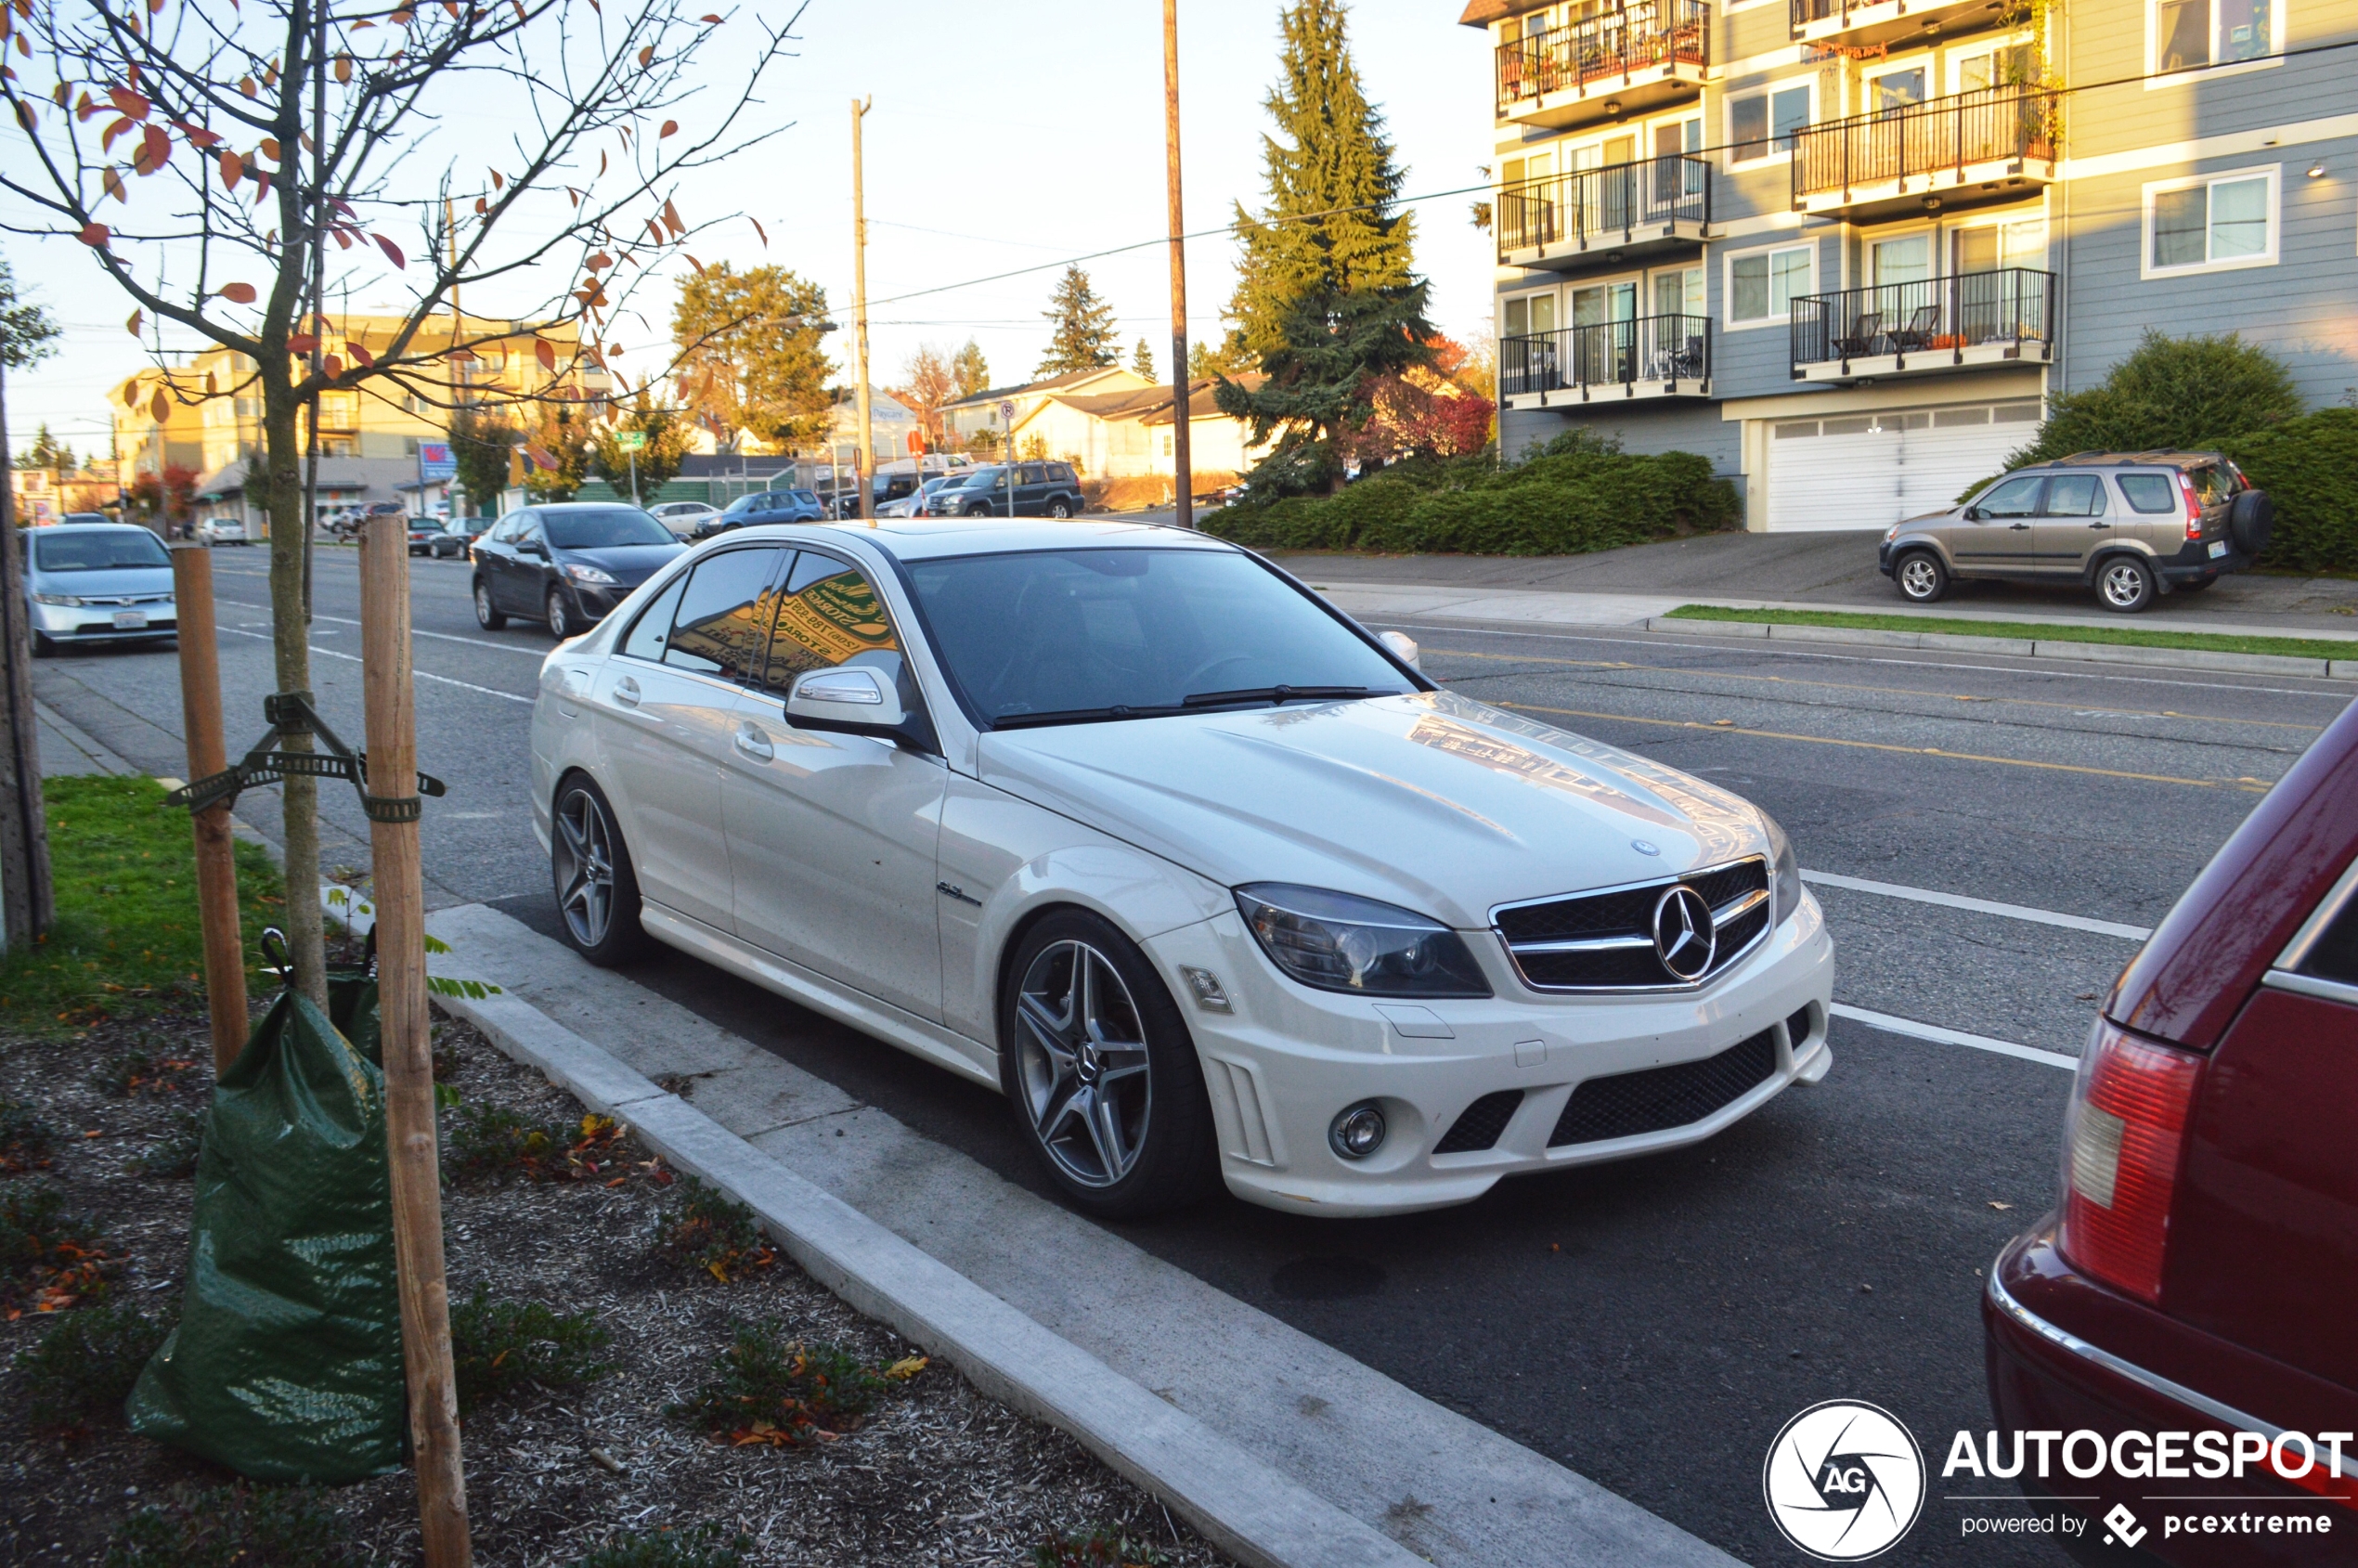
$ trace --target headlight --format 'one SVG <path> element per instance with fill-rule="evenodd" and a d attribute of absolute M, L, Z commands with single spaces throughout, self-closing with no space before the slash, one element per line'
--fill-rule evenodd
<path fill-rule="evenodd" d="M 1386 996 L 1489 997 L 1492 991 L 1460 937 L 1447 927 L 1414 912 L 1341 892 L 1265 882 L 1237 888 L 1236 903 L 1264 952 L 1281 970 L 1305 985 L 1327 991 Z"/>
<path fill-rule="evenodd" d="M 1802 888 L 1796 856 L 1788 836 L 1779 823 L 1764 810 L 1759 815 L 1769 840 L 1772 867 L 1771 875 L 1772 908 L 1771 929 L 1779 927 L 1798 909 Z"/>
<path fill-rule="evenodd" d="M 35 603 L 47 605 L 68 607 L 80 606 L 84 602 L 78 597 L 70 595 L 41 593 L 36 592 L 31 596 Z"/>
<path fill-rule="evenodd" d="M 565 575 L 577 582 L 584 584 L 612 586 L 617 581 L 612 575 L 598 567 L 577 563 L 567 563 L 564 568 Z"/>
<path fill-rule="evenodd" d="M 1893 542 L 1898 538 L 1899 531 L 1899 525 L 1896 525 L 1887 530 L 1884 538 L 1884 542 L 1888 543 Z"/>

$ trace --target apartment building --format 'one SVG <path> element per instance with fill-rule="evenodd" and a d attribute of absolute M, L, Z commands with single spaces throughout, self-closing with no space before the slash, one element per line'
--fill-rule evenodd
<path fill-rule="evenodd" d="M 2313 406 L 2344 398 L 2358 372 L 2358 0 L 1471 0 L 1459 19 L 1488 32 L 1493 52 L 1500 436 L 1509 454 L 1575 425 L 1618 434 L 1631 451 L 1695 450 L 1742 483 L 1752 530 L 1872 529 L 1949 502 L 2029 437 L 2050 395 L 2098 382 L 2150 327 L 2176 334 L 2236 331 L 2282 356 Z"/>

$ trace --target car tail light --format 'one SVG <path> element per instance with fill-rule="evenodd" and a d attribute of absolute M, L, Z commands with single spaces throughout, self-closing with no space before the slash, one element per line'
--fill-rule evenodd
<path fill-rule="evenodd" d="M 2178 474 L 2183 498 L 2187 506 L 2186 537 L 2189 540 L 2200 540 L 2204 531 L 2204 513 L 2202 505 L 2190 478 L 2183 470 Z"/>
<path fill-rule="evenodd" d="M 2203 1065 L 2201 1056 L 2139 1039 L 2100 1018 L 2081 1062 L 2066 1118 L 2063 1164 L 2062 1221 L 2056 1246 L 2072 1263 L 2091 1276 L 2149 1302 L 2158 1302 L 2171 1207 L 2187 1123 Z"/>

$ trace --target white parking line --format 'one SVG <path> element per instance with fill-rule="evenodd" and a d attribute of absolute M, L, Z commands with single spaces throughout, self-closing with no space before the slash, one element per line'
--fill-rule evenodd
<path fill-rule="evenodd" d="M 1800 874 L 1805 882 L 1874 895 L 2002 916 L 2014 919 L 2141 941 L 2151 936 L 2151 928 L 1899 885 L 1805 869 Z"/>
<path fill-rule="evenodd" d="M 1830 1004 L 1830 1015 L 1891 1032 L 1936 1043 L 1963 1046 L 2076 1071 L 2080 1064 L 2077 1057 L 1928 1024 L 1841 1004 Z"/>
<path fill-rule="evenodd" d="M 458 680 L 413 669 L 413 679 L 433 681 L 501 699 L 529 705 L 537 702 L 535 697 L 499 691 Z M 316 654 L 356 663 L 365 662 L 357 655 L 310 644 L 310 651 Z M 265 641 L 272 640 L 266 634 L 231 628 L 219 628 L 224 631 Z"/>
<path fill-rule="evenodd" d="M 412 627 L 412 636 L 451 641 L 502 652 L 524 654 L 538 660 L 545 658 L 547 651 L 460 635 L 436 632 Z M 327 621 L 356 627 L 363 624 L 358 620 L 314 613 L 314 621 Z M 244 608 L 266 611 L 268 606 L 222 599 L 221 603 L 233 603 Z"/>

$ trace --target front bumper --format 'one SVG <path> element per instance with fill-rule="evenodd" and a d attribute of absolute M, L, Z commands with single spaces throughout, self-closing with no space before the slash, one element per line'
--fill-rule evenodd
<path fill-rule="evenodd" d="M 121 628 L 114 623 L 115 605 L 53 605 L 29 602 L 31 629 L 61 642 L 134 641 L 173 638 L 176 633 L 176 608 L 171 600 L 133 606 L 149 616 L 145 628 Z"/>
<path fill-rule="evenodd" d="M 1373 1216 L 1457 1205 L 1478 1198 L 1504 1176 L 1627 1158 L 1702 1142 L 1759 1108 L 1793 1081 L 1818 1082 L 1832 1062 L 1825 1033 L 1833 977 L 1833 945 L 1816 901 L 1805 894 L 1800 908 L 1743 961 L 1700 991 L 1670 994 L 1546 994 L 1511 987 L 1486 1000 L 1379 1001 L 1310 990 L 1280 978 L 1233 912 L 1165 933 L 1144 943 L 1193 1030 L 1217 1125 L 1224 1180 L 1237 1196 L 1265 1206 L 1311 1214 Z M 1766 1032 L 1774 1047 L 1771 1070 L 1697 1120 L 1655 1131 L 1549 1147 L 1566 1103 L 1587 1080 L 1704 1061 Z M 1459 1117 L 1485 1096 L 1507 1091 L 1522 1095 L 1493 1144 L 1463 1152 L 1435 1153 Z M 1386 1139 L 1367 1159 L 1348 1160 L 1331 1149 L 1327 1132 L 1339 1111 L 1371 1099 L 1384 1109 Z M 1184 966 L 1216 974 L 1235 1010 L 1216 1013 L 1193 1003 Z"/>

